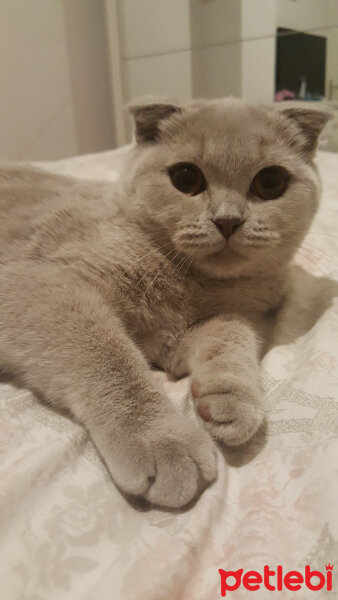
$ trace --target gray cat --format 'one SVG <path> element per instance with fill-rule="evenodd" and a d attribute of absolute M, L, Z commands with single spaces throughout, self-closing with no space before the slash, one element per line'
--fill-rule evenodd
<path fill-rule="evenodd" d="M 130 108 L 136 123 L 137 146 L 131 152 L 119 184 L 97 184 L 45 173 L 31 167 L 5 166 L 0 173 L 0 367 L 55 406 L 69 411 L 87 427 L 116 484 L 127 494 L 139 495 L 159 506 L 182 507 L 194 499 L 216 476 L 214 438 L 228 445 L 239 445 L 251 438 L 264 420 L 259 361 L 270 322 L 287 291 L 289 265 L 314 216 L 319 200 L 319 177 L 312 161 L 319 134 L 329 117 L 324 112 L 292 107 L 280 110 L 229 99 L 177 105 L 161 103 Z M 182 418 L 158 387 L 150 365 L 156 364 L 174 378 L 191 375 L 191 394 L 198 418 Z"/>

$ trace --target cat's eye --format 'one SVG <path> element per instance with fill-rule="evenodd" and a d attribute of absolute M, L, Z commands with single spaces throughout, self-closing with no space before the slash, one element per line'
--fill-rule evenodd
<path fill-rule="evenodd" d="M 192 196 L 199 194 L 206 189 L 206 182 L 202 171 L 195 165 L 191 163 L 177 163 L 168 169 L 169 176 L 174 187 L 183 193 Z"/>
<path fill-rule="evenodd" d="M 251 184 L 250 191 L 256 196 L 264 200 L 272 200 L 281 197 L 285 192 L 288 187 L 289 181 L 289 176 L 287 172 L 284 168 L 277 166 L 272 166 L 263 169 L 256 174 Z"/>

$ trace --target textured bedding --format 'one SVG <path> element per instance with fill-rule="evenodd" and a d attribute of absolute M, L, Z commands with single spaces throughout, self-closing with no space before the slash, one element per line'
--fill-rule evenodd
<path fill-rule="evenodd" d="M 0 598 L 11 600 L 219 600 L 221 596 L 219 569 L 263 571 L 264 565 L 303 572 L 305 564 L 324 573 L 326 563 L 336 564 L 333 573 L 333 591 L 310 591 L 304 587 L 296 593 L 285 589 L 272 595 L 277 598 L 338 598 L 338 510 L 338 232 L 338 154 L 320 152 L 317 161 L 323 180 L 323 197 L 321 209 L 295 261 L 292 292 L 280 314 L 273 347 L 265 357 L 263 363 L 269 423 L 266 433 L 259 436 L 246 447 L 218 453 L 219 478 L 189 511 L 180 513 L 134 509 L 117 491 L 87 434 L 80 425 L 44 406 L 27 390 L 14 388 L 7 383 L 0 384 Z M 46 164 L 44 168 L 85 178 L 114 180 L 126 149 Z M 186 394 L 188 382 L 171 383 L 158 373 L 172 401 L 180 403 Z M 269 599 L 272 594 L 263 586 L 254 593 L 241 587 L 225 596 L 239 600 L 252 598 Z"/>

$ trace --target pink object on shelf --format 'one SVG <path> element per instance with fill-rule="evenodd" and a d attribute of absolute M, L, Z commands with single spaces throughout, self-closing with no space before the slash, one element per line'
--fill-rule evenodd
<path fill-rule="evenodd" d="M 289 90 L 283 89 L 285 90 L 281 90 L 275 93 L 274 100 L 277 102 L 279 102 L 287 100 L 291 100 L 295 99 L 295 93 Z"/>

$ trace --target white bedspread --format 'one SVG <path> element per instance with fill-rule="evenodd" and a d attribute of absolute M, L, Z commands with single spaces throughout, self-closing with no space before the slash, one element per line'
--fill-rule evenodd
<path fill-rule="evenodd" d="M 338 154 L 322 153 L 317 157 L 324 184 L 322 207 L 296 261 L 293 293 L 280 315 L 276 345 L 263 360 L 270 425 L 266 436 L 245 449 L 218 455 L 219 477 L 190 511 L 177 514 L 153 510 L 141 512 L 130 506 L 115 488 L 86 433 L 80 426 L 42 405 L 26 390 L 0 384 L 0 597 L 6 600 L 221 600 L 219 570 L 262 570 L 264 565 L 302 571 L 306 564 L 325 572 L 325 563 L 338 564 L 338 263 Z M 73 159 L 44 165 L 54 170 L 92 179 L 115 179 L 124 150 Z M 297 592 L 276 591 L 272 598 L 338 598 L 338 579 L 334 576 L 333 592 L 310 592 L 305 588 Z M 254 598 L 270 599 L 272 593 L 263 588 L 254 594 L 242 588 L 225 596 L 238 600 Z M 187 381 L 163 384 L 176 401 L 186 392 Z"/>

